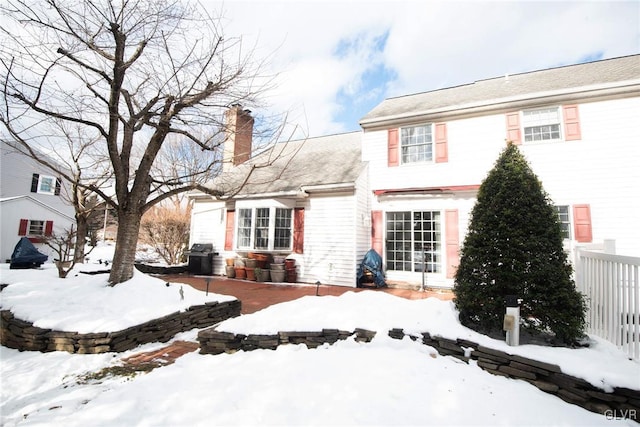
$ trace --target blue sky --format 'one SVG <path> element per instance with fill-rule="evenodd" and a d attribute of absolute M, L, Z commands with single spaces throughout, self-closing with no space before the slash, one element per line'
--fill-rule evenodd
<path fill-rule="evenodd" d="M 640 53 L 640 2 L 569 1 L 440 2 L 420 0 L 374 1 L 315 1 L 229 0 L 222 2 L 206 0 L 206 7 L 223 11 L 225 33 L 229 36 L 241 36 L 246 46 L 255 46 L 255 55 L 269 58 L 269 71 L 278 75 L 277 86 L 268 96 L 272 114 L 287 112 L 291 126 L 298 125 L 298 136 L 317 136 L 361 129 L 357 121 L 385 98 L 433 90 L 503 75 Z"/>

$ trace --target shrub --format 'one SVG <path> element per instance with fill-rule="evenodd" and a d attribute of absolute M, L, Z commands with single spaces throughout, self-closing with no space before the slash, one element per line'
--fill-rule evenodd
<path fill-rule="evenodd" d="M 515 295 L 523 300 L 521 307 L 521 317 L 527 326 L 535 332 L 551 332 L 562 342 L 570 344 L 584 334 L 586 304 L 583 295 L 576 290 L 572 275 L 572 268 L 563 249 L 563 239 L 556 209 L 524 157 L 515 145 L 509 143 L 481 185 L 472 214 L 468 232 L 461 250 L 460 264 L 455 277 L 455 304 L 460 313 L 460 320 L 465 325 L 483 332 L 493 332 L 502 331 L 506 295 Z"/>

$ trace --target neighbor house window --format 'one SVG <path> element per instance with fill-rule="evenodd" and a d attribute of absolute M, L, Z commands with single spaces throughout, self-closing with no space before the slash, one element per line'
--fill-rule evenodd
<path fill-rule="evenodd" d="M 561 120 L 558 106 L 557 107 L 545 108 L 523 111 L 523 120 L 524 142 L 552 141 L 560 139 L 560 126 Z"/>
<path fill-rule="evenodd" d="M 442 243 L 440 211 L 406 211 L 402 212 L 386 212 L 386 248 L 387 270 L 420 272 L 437 273 L 442 273 Z"/>
<path fill-rule="evenodd" d="M 31 192 L 35 193 L 55 195 L 59 195 L 60 193 L 61 183 L 60 179 L 56 179 L 55 177 L 51 176 L 36 174 L 32 174 Z"/>
<path fill-rule="evenodd" d="M 569 212 L 569 206 L 562 205 L 560 206 L 556 206 L 557 211 L 562 235 L 564 239 L 571 239 L 571 224 Z"/>
<path fill-rule="evenodd" d="M 260 207 L 256 208 L 250 208 L 238 209 L 237 236 L 237 249 L 276 250 L 291 250 L 292 246 L 292 229 L 293 225 L 292 216 L 292 209 L 269 207 Z"/>
<path fill-rule="evenodd" d="M 45 234 L 45 221 L 39 220 L 29 220 L 28 227 L 28 235 L 35 236 L 41 236 Z"/>
<path fill-rule="evenodd" d="M 401 153 L 402 163 L 414 163 L 419 162 L 432 161 L 433 157 L 433 144 L 432 125 L 430 124 L 418 126 L 406 127 L 401 128 Z"/>

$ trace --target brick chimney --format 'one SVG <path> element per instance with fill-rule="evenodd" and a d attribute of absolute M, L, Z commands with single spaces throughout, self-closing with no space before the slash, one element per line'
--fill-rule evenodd
<path fill-rule="evenodd" d="M 234 104 L 225 113 L 226 118 L 227 134 L 224 146 L 224 151 L 223 172 L 246 161 L 251 157 L 252 147 L 252 139 L 254 119 L 251 115 L 251 111 L 243 109 L 240 104 Z"/>

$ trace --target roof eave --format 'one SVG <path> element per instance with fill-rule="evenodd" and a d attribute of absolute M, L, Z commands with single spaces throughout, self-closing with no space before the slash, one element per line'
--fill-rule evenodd
<path fill-rule="evenodd" d="M 424 121 L 444 120 L 453 117 L 464 117 L 485 114 L 489 112 L 527 108 L 535 105 L 572 102 L 603 100 L 613 98 L 626 98 L 640 95 L 640 79 L 629 80 L 629 81 L 587 86 L 585 87 L 547 91 L 464 104 L 454 105 L 442 108 L 370 118 L 364 118 L 359 123 L 364 130 L 375 130 L 387 128 L 393 125 L 399 125 Z"/>

